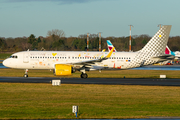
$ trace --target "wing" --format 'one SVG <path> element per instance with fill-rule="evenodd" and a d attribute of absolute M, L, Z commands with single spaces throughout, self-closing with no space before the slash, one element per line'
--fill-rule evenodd
<path fill-rule="evenodd" d="M 108 55 L 104 57 L 99 57 L 101 58 L 97 59 L 85 61 L 75 63 L 71 63 L 69 64 L 76 65 L 82 65 L 84 67 L 88 67 L 92 65 L 93 64 L 98 63 L 96 62 L 101 62 L 108 59 L 109 58 L 110 58 L 113 52 L 114 48 L 115 49 L 114 46 L 112 50 L 111 48 L 111 50 L 108 54 Z"/>

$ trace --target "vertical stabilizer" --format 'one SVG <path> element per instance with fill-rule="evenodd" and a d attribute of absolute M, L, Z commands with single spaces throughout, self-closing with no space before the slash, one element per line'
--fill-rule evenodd
<path fill-rule="evenodd" d="M 168 40 L 171 28 L 171 25 L 165 25 L 161 27 L 161 28 L 151 39 L 144 47 L 141 51 L 142 52 L 151 53 L 155 55 L 160 54 L 158 53 L 162 54 L 164 53 Z"/>
<path fill-rule="evenodd" d="M 171 51 L 168 46 L 167 47 L 166 45 L 165 54 L 171 54 Z"/>
<path fill-rule="evenodd" d="M 161 56 L 165 54 L 165 50 L 167 45 L 168 40 L 171 28 L 171 25 L 164 25 L 166 26 L 162 26 L 161 28 L 150 40 L 140 51 L 138 51 L 131 64 L 129 64 L 128 68 L 144 66 L 144 65 L 148 65 L 153 64 L 158 62 L 160 61 L 152 59 L 153 57 L 157 57 Z"/>
<path fill-rule="evenodd" d="M 110 40 L 107 40 L 108 51 L 112 51 L 111 50 L 114 46 L 112 44 Z M 113 51 L 113 52 L 117 52 L 115 48 Z"/>
<path fill-rule="evenodd" d="M 174 51 L 173 53 L 169 48 L 170 47 L 166 46 L 165 53 L 166 54 L 167 54 L 171 55 L 176 56 Z"/>

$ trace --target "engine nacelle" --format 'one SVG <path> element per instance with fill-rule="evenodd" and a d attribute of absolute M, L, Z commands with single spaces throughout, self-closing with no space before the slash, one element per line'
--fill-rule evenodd
<path fill-rule="evenodd" d="M 58 76 L 71 75 L 72 71 L 72 66 L 71 65 L 61 64 L 56 64 L 55 66 L 54 75 Z"/>

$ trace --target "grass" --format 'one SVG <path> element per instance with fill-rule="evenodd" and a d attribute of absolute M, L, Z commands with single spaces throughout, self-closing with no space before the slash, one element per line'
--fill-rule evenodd
<path fill-rule="evenodd" d="M 93 71 L 87 72 L 88 76 L 88 77 L 95 78 L 124 78 L 124 75 L 127 78 L 159 78 L 160 76 L 165 74 L 167 78 L 180 78 L 180 76 L 179 71 L 175 71 L 153 70 L 109 70 L 107 71 L 105 70 L 100 72 L 98 71 Z M 0 76 L 13 77 L 23 77 L 25 71 L 24 70 L 16 69 L 0 69 Z M 53 71 L 47 70 L 29 70 L 28 74 L 30 78 L 31 77 L 58 77 L 60 76 L 55 76 L 53 75 Z M 61 76 L 64 77 L 77 77 L 79 78 L 81 73 L 79 72 L 75 72 L 77 73 L 74 73 L 70 76 Z"/>
<path fill-rule="evenodd" d="M 3 60 L 10 57 L 12 53 L 0 53 L 0 60 Z"/>
<path fill-rule="evenodd" d="M 180 87 L 164 86 L 152 86 L 110 85 L 88 85 L 74 84 L 76 85 L 68 84 L 63 84 L 60 86 L 53 86 L 49 83 L 50 84 L 13 83 L 0 83 L 0 119 L 72 119 L 76 118 L 72 111 L 72 105 L 78 105 L 79 109 L 78 118 L 106 118 L 110 119 L 115 118 L 137 118 L 160 117 L 169 117 L 180 116 Z M 97 78 L 112 78 L 110 77 L 119 78 L 123 78 L 124 76 L 127 78 L 159 78 L 159 74 L 165 74 L 169 78 L 180 78 L 179 71 L 148 70 L 118 70 L 114 71 L 100 71 L 102 72 L 95 71 L 87 72 L 88 76 L 92 78 L 94 77 Z M 0 76 L 17 77 L 22 77 L 24 73 L 24 70 L 14 69 L 0 69 Z M 52 71 L 46 70 L 29 70 L 28 73 L 30 77 L 58 77 L 53 75 Z M 66 77 L 80 77 L 80 72 L 78 72 Z"/>
<path fill-rule="evenodd" d="M 41 84 L 19 83 L 0 83 L 0 119 L 60 119 L 64 118 L 66 119 L 75 118 L 75 116 L 72 112 L 72 105 L 78 105 L 79 109 L 78 118 L 135 118 L 143 118 L 159 116 L 160 117 L 180 116 L 180 87 L 154 86 L 143 86 L 109 85 L 80 85 L 63 84 L 60 86 L 53 86 L 50 84 Z"/>

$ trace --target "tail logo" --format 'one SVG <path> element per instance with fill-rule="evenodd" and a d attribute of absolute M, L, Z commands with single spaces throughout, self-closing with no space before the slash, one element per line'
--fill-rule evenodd
<path fill-rule="evenodd" d="M 166 46 L 165 53 L 166 54 L 170 54 L 170 52 L 168 48 Z"/>
<path fill-rule="evenodd" d="M 162 36 L 163 35 L 159 35 L 160 39 Z"/>

